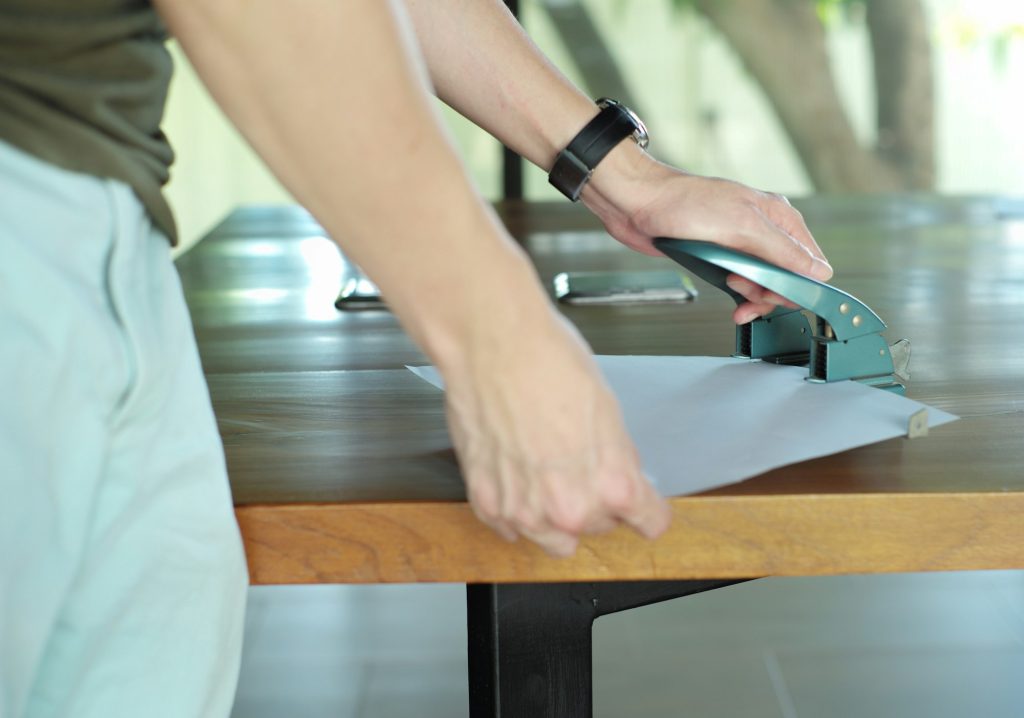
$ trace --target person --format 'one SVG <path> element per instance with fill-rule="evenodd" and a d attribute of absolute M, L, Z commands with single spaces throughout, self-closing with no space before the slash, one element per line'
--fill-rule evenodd
<path fill-rule="evenodd" d="M 217 433 L 167 240 L 174 239 L 173 218 L 160 192 L 173 156 L 159 126 L 170 70 L 163 27 L 178 40 L 213 96 L 273 171 L 383 290 L 401 323 L 447 380 L 447 418 L 471 503 L 480 519 L 510 541 L 523 536 L 558 557 L 572 554 L 580 537 L 624 524 L 653 539 L 669 526 L 671 512 L 644 477 L 616 403 L 578 333 L 555 312 L 527 259 L 471 184 L 429 98 L 431 92 L 545 170 L 600 109 L 548 63 L 498 0 L 307 0 L 301 3 L 225 0 L 0 0 L 0 370 L 4 399 L 0 406 L 0 713 L 5 718 L 228 715 L 239 663 L 246 576 Z M 634 142 L 623 139 L 598 163 L 580 196 L 616 240 L 651 255 L 653 236 L 689 237 L 738 248 L 823 280 L 832 271 L 799 214 L 781 197 L 725 180 L 696 176 L 656 162 Z M 734 314 L 739 323 L 766 312 L 781 299 L 735 277 L 733 286 L 748 299 Z"/>

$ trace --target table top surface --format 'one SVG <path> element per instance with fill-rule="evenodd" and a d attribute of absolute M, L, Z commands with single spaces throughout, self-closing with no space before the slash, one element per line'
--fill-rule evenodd
<path fill-rule="evenodd" d="M 1000 198 L 882 197 L 810 198 L 796 203 L 837 271 L 832 283 L 864 301 L 888 323 L 887 339 L 909 337 L 913 348 L 909 396 L 964 417 L 921 440 L 896 439 L 775 470 L 747 481 L 695 496 L 671 499 L 677 518 L 667 537 L 651 545 L 622 530 L 586 541 L 576 559 L 556 562 L 526 544 L 506 545 L 476 524 L 469 510 L 445 428 L 441 394 L 403 369 L 427 361 L 386 311 L 340 312 L 332 306 L 347 264 L 308 213 L 293 207 L 240 208 L 178 261 L 224 442 L 236 504 L 249 551 L 251 572 L 257 582 L 327 581 L 510 580 L 720 577 L 865 571 L 1024 567 L 1024 247 L 1023 204 Z M 699 299 L 690 304 L 562 308 L 596 351 L 603 354 L 726 355 L 732 350 L 731 302 L 725 294 L 699 283 Z M 676 267 L 668 260 L 642 256 L 616 245 L 581 208 L 564 204 L 507 203 L 498 207 L 503 219 L 531 254 L 546 287 L 558 271 Z"/>

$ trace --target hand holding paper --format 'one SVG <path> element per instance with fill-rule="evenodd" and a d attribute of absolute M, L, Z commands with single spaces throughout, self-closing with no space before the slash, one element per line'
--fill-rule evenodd
<path fill-rule="evenodd" d="M 599 356 L 598 363 L 622 407 L 625 422 L 638 447 L 643 467 L 661 493 L 668 496 L 698 492 L 749 478 L 775 468 L 906 434 L 909 416 L 927 407 L 930 428 L 956 420 L 955 416 L 898 395 L 850 381 L 817 385 L 803 380 L 807 370 L 741 359 L 710 357 Z M 411 370 L 436 386 L 441 386 L 437 372 L 427 366 Z"/>
<path fill-rule="evenodd" d="M 581 534 L 603 532 L 623 521 L 651 539 L 664 531 L 670 522 L 670 508 L 642 474 L 640 464 L 616 401 L 575 329 L 553 313 L 549 324 L 535 322 L 523 331 L 505 326 L 502 342 L 477 342 L 458 369 L 448 371 L 447 409 L 449 428 L 460 463 L 472 507 L 480 519 L 510 541 L 522 534 L 556 556 L 572 555 Z M 525 357 L 544 357 L 544 361 L 524 361 Z"/>

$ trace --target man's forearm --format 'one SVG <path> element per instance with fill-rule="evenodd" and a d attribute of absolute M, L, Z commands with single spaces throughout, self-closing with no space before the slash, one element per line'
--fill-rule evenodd
<path fill-rule="evenodd" d="M 558 71 L 536 47 L 500 0 L 406 0 L 437 95 L 448 104 L 541 168 L 549 169 L 556 155 L 597 111 L 596 106 Z"/>
<path fill-rule="evenodd" d="M 504 311 L 529 315 L 546 301 L 528 264 L 472 188 L 431 105 L 427 83 L 409 30 L 403 37 L 402 7 L 375 0 L 310 0 L 300 3 L 279 3 L 272 0 L 162 0 L 158 7 L 214 96 L 276 174 L 344 246 L 347 253 L 379 283 L 393 308 L 423 347 L 440 363 L 466 338 L 455 335 L 479 330 L 480 316 L 499 321 Z M 516 296 L 518 305 L 512 308 L 507 298 Z"/>
<path fill-rule="evenodd" d="M 500 0 L 406 0 L 437 93 L 444 101 L 542 168 L 549 170 L 557 155 L 599 110 L 545 59 Z M 631 141 L 622 141 L 596 166 L 580 198 L 603 222 L 607 230 L 624 244 L 647 254 L 660 254 L 650 243 L 655 236 L 684 236 L 738 247 L 793 270 L 826 279 L 832 271 L 800 216 L 782 198 L 719 180 L 697 177 L 657 162 Z M 737 309 L 736 320 L 772 310 L 771 302 L 757 301 L 758 291 L 750 289 L 752 303 Z"/>
<path fill-rule="evenodd" d="M 500 0 L 404 0 L 408 8 L 438 97 L 542 169 L 549 170 L 559 153 L 599 110 L 596 105 L 548 61 Z M 598 166 L 582 195 L 583 202 L 610 227 L 623 226 L 647 200 L 643 181 L 660 172 L 662 168 L 632 142 L 620 142 Z"/>

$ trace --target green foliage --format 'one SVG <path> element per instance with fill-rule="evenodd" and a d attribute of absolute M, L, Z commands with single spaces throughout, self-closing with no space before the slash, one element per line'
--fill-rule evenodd
<path fill-rule="evenodd" d="M 1012 48 L 1024 41 L 1024 23 L 1013 23 L 1002 25 L 982 24 L 969 16 L 961 15 L 954 15 L 943 20 L 938 33 L 938 41 L 943 44 L 964 50 L 973 50 L 987 47 L 990 52 L 994 68 L 1000 72 L 1005 72 L 1009 64 L 1009 56 Z"/>
<path fill-rule="evenodd" d="M 954 12 L 940 19 L 940 28 L 936 39 L 941 43 L 947 43 L 962 48 L 988 47 L 991 51 L 993 64 L 998 71 L 1005 71 L 1008 65 L 1011 49 L 1024 41 L 1024 24 L 1016 23 L 998 27 L 985 27 L 966 16 Z M 841 22 L 855 21 L 862 18 L 869 0 L 774 0 L 780 4 L 790 2 L 805 2 L 814 3 L 817 16 L 825 27 L 829 27 Z M 673 9 L 679 12 L 693 10 L 696 4 L 695 0 L 669 0 Z M 743 0 L 730 0 L 737 3 Z M 876 0 L 883 3 L 887 0 Z"/>
<path fill-rule="evenodd" d="M 827 26 L 832 25 L 840 19 L 848 19 L 852 8 L 857 7 L 863 7 L 865 0 L 814 0 L 818 16 L 822 23 Z"/>
<path fill-rule="evenodd" d="M 1003 72 L 1007 69 L 1008 63 L 1009 52 L 1012 45 L 1024 39 L 1024 25 L 1016 24 L 1001 28 L 994 32 L 991 39 L 992 45 L 993 63 L 999 71 Z"/>

